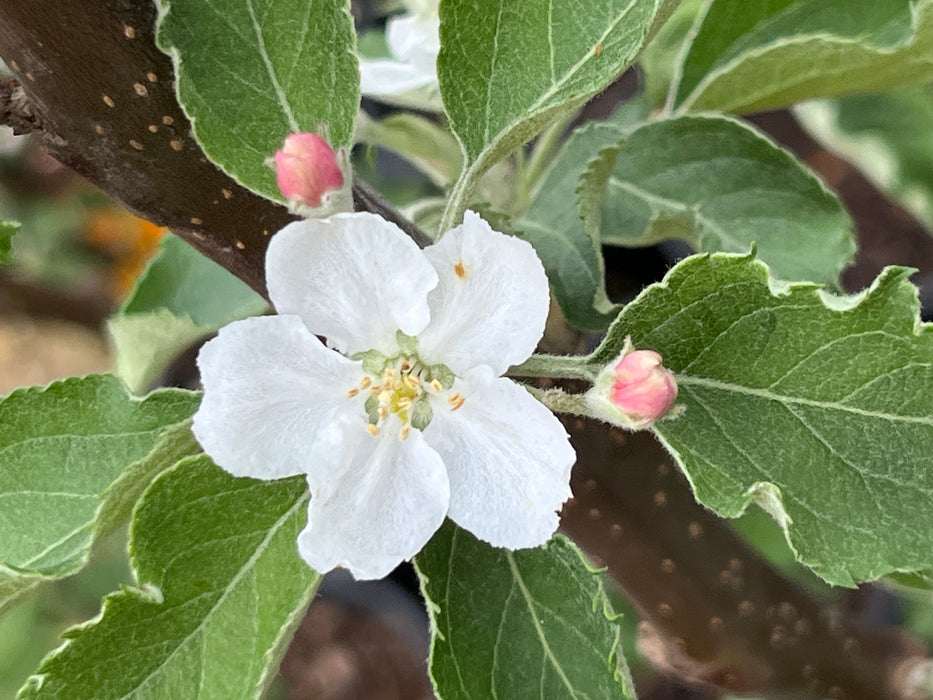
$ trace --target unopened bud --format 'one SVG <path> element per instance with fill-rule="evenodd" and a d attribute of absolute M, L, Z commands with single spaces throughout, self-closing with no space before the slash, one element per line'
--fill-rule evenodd
<path fill-rule="evenodd" d="M 282 148 L 275 153 L 275 164 L 279 188 L 297 213 L 307 213 L 327 205 L 332 199 L 340 197 L 344 191 L 345 180 L 341 161 L 342 149 L 339 155 L 334 151 L 324 138 L 314 133 L 306 132 L 290 134 L 285 140 Z"/>
<path fill-rule="evenodd" d="M 674 375 L 662 365 L 662 355 L 650 350 L 634 350 L 628 338 L 621 355 L 601 371 L 593 388 L 587 395 L 590 404 L 607 421 L 633 429 L 643 429 L 670 412 L 677 397 L 678 389 Z"/>

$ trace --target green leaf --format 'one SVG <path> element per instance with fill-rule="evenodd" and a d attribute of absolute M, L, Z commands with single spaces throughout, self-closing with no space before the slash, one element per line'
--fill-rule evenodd
<path fill-rule="evenodd" d="M 132 561 L 139 586 L 106 596 L 100 618 L 65 632 L 69 641 L 49 656 L 20 692 L 20 698 L 165 698 L 257 698 L 274 675 L 285 646 L 320 580 L 298 555 L 295 541 L 306 520 L 308 495 L 302 477 L 270 482 L 234 478 L 215 466 L 205 455 L 186 459 L 154 481 L 135 511 L 131 534 Z"/>
<path fill-rule="evenodd" d="M 442 0 L 440 10 L 441 49 L 437 63 L 440 88 L 453 130 L 462 144 L 466 167 L 453 191 L 443 225 L 444 231 L 457 223 L 471 200 L 475 185 L 484 172 L 550 123 L 570 116 L 576 109 L 614 80 L 634 59 L 659 18 L 666 18 L 677 2 L 670 0 L 581 0 L 571 3 L 555 3 L 548 0 L 530 0 L 518 3 L 508 0 L 485 0 L 470 3 Z"/>
<path fill-rule="evenodd" d="M 219 3 L 197 0 L 161 0 L 156 43 L 173 58 L 179 100 L 192 123 L 193 132 L 207 155 L 232 177 L 245 186 L 272 199 L 283 201 L 272 169 L 264 165 L 291 132 L 314 132 L 324 124 L 329 142 L 336 148 L 350 145 L 360 98 L 354 27 L 347 0 L 235 0 Z"/>
<path fill-rule="evenodd" d="M 660 108 L 664 105 L 672 84 L 677 78 L 676 71 L 680 69 L 680 64 L 688 42 L 691 38 L 689 33 L 695 22 L 699 12 L 705 8 L 706 0 L 683 0 L 669 19 L 662 27 L 640 55 L 639 65 L 643 71 L 646 101 L 653 108 Z"/>
<path fill-rule="evenodd" d="M 11 264 L 14 262 L 12 254 L 11 237 L 19 231 L 21 225 L 17 222 L 9 221 L 0 221 L 0 264 Z"/>
<path fill-rule="evenodd" d="M 389 149 L 409 160 L 437 186 L 446 187 L 456 178 L 461 169 L 462 155 L 456 141 L 449 132 L 432 121 L 414 114 L 404 113 L 393 114 L 381 120 L 373 120 L 361 111 L 357 119 L 356 141 Z"/>
<path fill-rule="evenodd" d="M 933 234 L 933 131 L 929 128 L 933 121 L 933 86 L 903 87 L 887 93 L 849 97 L 831 101 L 816 101 L 797 105 L 795 115 L 807 131 L 828 148 L 837 152 L 858 167 L 862 173 L 916 216 Z"/>
<path fill-rule="evenodd" d="M 755 501 L 779 520 L 798 559 L 830 583 L 848 585 L 894 572 L 923 570 L 933 564 L 933 529 L 916 525 L 927 522 L 933 507 L 933 334 L 929 325 L 920 323 L 917 290 L 907 280 L 909 270 L 888 267 L 867 292 L 851 297 L 835 297 L 813 285 L 774 282 L 764 264 L 748 257 L 721 254 L 688 258 L 673 268 L 662 283 L 650 286 L 625 309 L 593 360 L 610 361 L 628 334 L 636 347 L 657 350 L 677 376 L 682 415 L 655 423 L 656 432 L 686 472 L 700 502 L 725 517 L 737 517 Z"/>
<path fill-rule="evenodd" d="M 855 250 L 851 222 L 837 197 L 805 166 L 752 128 L 731 118 L 715 116 L 685 116 L 643 125 L 624 140 L 614 166 L 607 178 L 592 178 L 585 188 L 605 188 L 601 211 L 601 241 L 606 244 L 641 247 L 667 239 L 683 239 L 702 252 L 746 252 L 755 244 L 762 259 L 783 279 L 812 280 L 836 285 L 841 270 L 851 261 Z"/>
<path fill-rule="evenodd" d="M 95 542 L 124 522 L 139 495 L 154 476 L 186 455 L 200 451 L 188 428 L 188 420 L 198 405 L 198 394 L 179 390 L 162 390 L 141 400 L 130 397 L 121 383 L 107 374 L 56 382 L 46 387 L 20 389 L 0 401 L 0 497 L 4 522 L 0 531 L 0 611 L 11 605 L 21 594 L 45 580 L 71 575 L 83 567 Z"/>
<path fill-rule="evenodd" d="M 133 391 L 140 392 L 147 389 L 175 358 L 196 341 L 232 321 L 265 312 L 269 308 L 267 302 L 238 278 L 175 236 L 167 235 L 162 242 L 160 251 L 143 274 L 130 297 L 116 316 L 109 320 L 108 325 L 116 349 L 116 372 Z"/>
<path fill-rule="evenodd" d="M 633 686 L 619 647 L 619 628 L 604 593 L 599 577 L 587 565 L 576 547 L 559 535 L 542 547 L 511 552 L 489 546 L 447 521 L 415 561 L 432 621 L 431 676 L 439 696 L 447 700 L 466 698 L 635 698 Z"/>
<path fill-rule="evenodd" d="M 683 63 L 680 82 L 673 87 L 673 104 L 680 110 L 716 110 L 748 114 L 808 99 L 883 90 L 899 85 L 933 80 L 933 0 L 716 0 L 712 0 Z"/>
<path fill-rule="evenodd" d="M 592 122 L 575 131 L 567 140 L 545 174 L 541 184 L 523 217 L 513 222 L 515 233 L 532 244 L 545 267 L 554 295 L 569 323 L 579 328 L 600 329 L 608 325 L 617 312 L 616 306 L 610 302 L 605 292 L 603 260 L 598 240 L 586 230 L 578 212 L 571 203 L 575 200 L 579 179 L 602 148 L 617 143 L 623 131 L 613 124 Z"/>

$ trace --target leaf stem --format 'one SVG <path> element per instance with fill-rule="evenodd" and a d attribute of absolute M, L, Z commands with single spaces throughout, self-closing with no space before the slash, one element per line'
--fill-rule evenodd
<path fill-rule="evenodd" d="M 605 417 L 595 414 L 587 403 L 583 394 L 567 393 L 560 389 L 543 389 L 536 387 L 524 385 L 524 388 L 549 409 L 556 413 L 570 414 L 605 421 Z"/>
<path fill-rule="evenodd" d="M 482 163 L 477 161 L 465 167 L 450 193 L 438 227 L 438 233 L 439 237 L 461 222 L 475 188 Z"/>
<path fill-rule="evenodd" d="M 506 374 L 512 377 L 540 377 L 574 379 L 580 379 L 592 382 L 595 378 L 596 372 L 591 363 L 591 358 L 587 356 L 568 356 L 542 355 L 533 355 L 524 362 L 509 369 Z"/>

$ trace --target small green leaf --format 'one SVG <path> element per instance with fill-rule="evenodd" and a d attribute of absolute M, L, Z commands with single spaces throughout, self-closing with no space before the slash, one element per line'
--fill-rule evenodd
<path fill-rule="evenodd" d="M 572 3 L 556 3 L 545 0 L 531 0 L 519 3 L 508 0 L 483 0 L 471 3 L 442 0 L 440 8 L 441 49 L 437 64 L 440 88 L 452 127 L 463 148 L 466 165 L 455 188 L 443 222 L 444 231 L 457 223 L 469 204 L 477 180 L 493 164 L 524 143 L 550 123 L 566 117 L 610 83 L 634 60 L 659 18 L 666 18 L 677 2 L 670 0 L 582 0 Z"/>
<path fill-rule="evenodd" d="M 635 698 L 633 685 L 619 647 L 619 627 L 603 591 L 599 577 L 587 566 L 578 550 L 566 539 L 558 535 L 542 547 L 512 552 L 487 545 L 447 521 L 415 561 L 432 621 L 431 676 L 439 696 L 447 700 L 466 698 Z"/>
<path fill-rule="evenodd" d="M 145 391 L 177 356 L 195 342 L 230 322 L 267 311 L 268 303 L 243 282 L 175 236 L 168 235 L 163 240 L 159 254 L 152 261 L 129 298 L 117 315 L 107 323 L 115 345 L 117 373 L 134 392 Z"/>
<path fill-rule="evenodd" d="M 837 152 L 854 164 L 881 189 L 886 191 L 925 224 L 928 232 L 933 233 L 933 129 L 933 86 L 902 87 L 887 93 L 855 96 L 831 101 L 816 101 L 797 105 L 795 115 L 807 131 L 828 148 Z"/>
<path fill-rule="evenodd" d="M 682 66 L 680 83 L 673 86 L 673 104 L 680 110 L 715 110 L 739 113 L 756 112 L 808 99 L 882 90 L 900 85 L 933 80 L 933 0 L 715 0 L 711 0 Z"/>
<path fill-rule="evenodd" d="M 13 264 L 11 240 L 12 236 L 18 232 L 21 226 L 18 222 L 6 221 L 0 221 L 0 264 Z"/>
<path fill-rule="evenodd" d="M 575 131 L 567 140 L 545 174 L 540 186 L 524 215 L 513 224 L 516 234 L 532 244 L 545 267 L 554 295 L 569 322 L 580 329 L 603 329 L 615 316 L 617 309 L 605 293 L 603 260 L 598 240 L 587 231 L 573 203 L 580 177 L 603 147 L 616 144 L 622 135 L 622 129 L 612 124 L 592 122 Z"/>
<path fill-rule="evenodd" d="M 141 400 L 130 397 L 119 380 L 107 374 L 59 381 L 44 388 L 38 387 L 18 390 L 0 401 L 0 497 L 4 522 L 0 528 L 0 611 L 13 604 L 19 595 L 45 580 L 69 576 L 83 567 L 95 542 L 124 522 L 141 491 L 157 474 L 186 455 L 200 451 L 188 428 L 188 420 L 198 405 L 198 394 L 179 390 L 162 390 Z"/>
<path fill-rule="evenodd" d="M 798 559 L 830 583 L 848 585 L 892 573 L 924 570 L 933 565 L 933 530 L 916 524 L 927 522 L 933 507 L 933 336 L 930 325 L 920 323 L 917 290 L 907 280 L 908 270 L 888 267 L 868 291 L 852 297 L 833 296 L 811 284 L 786 284 L 770 279 L 766 265 L 748 257 L 718 254 L 687 258 L 627 306 L 593 360 L 607 363 L 630 334 L 636 348 L 656 350 L 677 377 L 683 414 L 657 422 L 654 429 L 687 474 L 700 502 L 725 517 L 738 517 L 751 502 L 758 502 L 783 526 Z"/>
<path fill-rule="evenodd" d="M 191 120 L 194 133 L 207 155 L 235 180 L 268 198 L 283 201 L 272 169 L 264 165 L 291 132 L 315 132 L 323 124 L 333 147 L 350 146 L 359 99 L 359 77 L 353 24 L 347 0 L 233 0 L 222 4 L 200 0 L 161 0 L 156 43 L 173 58 L 179 101 Z"/>
<path fill-rule="evenodd" d="M 100 618 L 65 632 L 69 641 L 49 656 L 20 692 L 20 698 L 100 698 L 131 697 L 173 700 L 180 698 L 258 698 L 275 673 L 285 646 L 320 580 L 298 555 L 295 541 L 307 518 L 307 489 L 302 477 L 268 482 L 230 477 L 203 455 L 186 459 L 154 481 L 136 508 L 131 534 L 132 561 L 139 586 L 106 596 Z"/>
<path fill-rule="evenodd" d="M 584 186 L 583 198 L 592 197 L 593 189 L 605 188 L 601 211 L 600 239 L 604 244 L 643 246 L 667 239 L 682 239 L 703 252 L 746 252 L 755 244 L 761 258 L 782 279 L 817 281 L 835 285 L 842 269 L 851 261 L 855 250 L 851 222 L 840 202 L 807 167 L 750 127 L 730 118 L 715 116 L 687 116 L 651 123 L 634 131 L 625 139 L 609 177 L 593 177 Z"/>

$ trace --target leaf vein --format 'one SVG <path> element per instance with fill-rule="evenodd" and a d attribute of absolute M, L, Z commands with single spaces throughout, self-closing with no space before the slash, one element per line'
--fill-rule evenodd
<path fill-rule="evenodd" d="M 549 643 L 538 619 L 531 594 L 526 587 L 512 552 L 504 551 L 514 580 L 522 595 L 537 635 L 547 658 L 564 685 L 570 693 L 570 697 L 574 698 L 578 697 L 576 692 L 560 663 L 551 650 Z"/>
<path fill-rule="evenodd" d="M 300 126 L 293 112 L 286 95 L 280 84 L 267 49 L 261 26 L 256 15 L 252 0 L 246 0 L 247 10 L 250 16 L 258 50 L 280 105 L 287 118 L 292 132 L 300 131 Z"/>
<path fill-rule="evenodd" d="M 249 572 L 256 562 L 265 551 L 266 547 L 272 539 L 292 516 L 306 504 L 309 496 L 306 491 L 269 529 L 267 534 L 262 541 L 225 587 L 222 593 L 194 629 L 183 638 L 178 640 L 175 647 L 167 657 L 144 678 L 140 680 L 136 686 L 128 695 L 122 696 L 120 700 L 126 700 L 134 696 L 160 672 L 188 641 L 201 632 L 211 615 L 227 598 Z"/>

